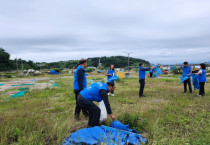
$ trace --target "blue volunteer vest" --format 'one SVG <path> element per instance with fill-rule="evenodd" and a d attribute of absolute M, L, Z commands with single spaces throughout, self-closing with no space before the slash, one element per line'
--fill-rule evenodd
<path fill-rule="evenodd" d="M 108 74 L 112 74 L 112 76 L 107 76 L 107 80 L 108 80 L 113 77 L 113 76 L 115 72 L 116 71 L 112 70 L 109 69 L 107 73 Z"/>
<path fill-rule="evenodd" d="M 190 73 L 191 69 L 191 67 L 189 66 L 185 67 L 183 67 L 183 72 L 182 76 L 185 77 Z"/>
<path fill-rule="evenodd" d="M 103 89 L 107 91 L 107 93 L 109 92 L 108 89 L 107 84 L 100 82 L 96 82 L 92 84 L 80 92 L 81 96 L 85 99 L 91 101 L 95 101 L 100 102 L 102 101 L 102 97 L 100 96 L 99 91 Z"/>
<path fill-rule="evenodd" d="M 145 79 L 145 71 L 141 71 L 140 69 L 144 67 L 139 67 L 139 81 L 141 79 Z"/>
<path fill-rule="evenodd" d="M 82 68 L 84 71 L 85 69 L 80 65 L 79 65 L 76 70 L 74 76 L 74 90 L 80 90 L 79 87 L 78 79 L 77 72 L 78 70 Z M 86 74 L 84 74 L 83 83 L 82 81 L 83 87 L 83 89 L 86 88 L 87 83 L 86 78 Z"/>
<path fill-rule="evenodd" d="M 206 82 L 206 71 L 204 69 L 200 69 L 202 70 L 202 74 L 199 74 L 199 82 Z"/>

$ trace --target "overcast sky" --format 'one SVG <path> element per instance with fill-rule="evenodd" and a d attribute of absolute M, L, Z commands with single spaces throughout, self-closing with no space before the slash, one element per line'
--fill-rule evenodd
<path fill-rule="evenodd" d="M 183 61 L 196 62 L 203 62 L 210 61 L 210 0 L 32 0 L 0 0 L 0 45 L 11 54 L 11 58 L 21 58 L 27 60 L 32 60 L 38 62 L 47 62 L 60 61 L 100 56 L 106 56 L 127 55 L 121 52 L 134 52 L 130 57 L 142 58 L 154 63 L 160 63 L 164 64 L 173 63 L 182 63 Z"/>

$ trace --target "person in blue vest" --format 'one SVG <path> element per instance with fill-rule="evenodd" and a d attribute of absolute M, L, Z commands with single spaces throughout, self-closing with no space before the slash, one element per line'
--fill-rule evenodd
<path fill-rule="evenodd" d="M 93 101 L 100 102 L 103 100 L 108 114 L 109 114 L 112 120 L 116 120 L 115 116 L 112 113 L 110 104 L 108 98 L 108 92 L 110 92 L 114 91 L 115 87 L 115 84 L 112 82 L 102 83 L 104 82 L 95 82 L 80 92 L 79 96 L 78 97 L 78 102 L 81 108 L 87 109 L 89 113 L 89 118 L 88 127 L 100 126 L 99 125 L 100 115 L 101 111 L 99 107 L 93 103 Z"/>
<path fill-rule="evenodd" d="M 187 85 L 188 83 L 190 93 L 192 93 L 192 89 L 190 75 L 191 77 L 192 71 L 191 66 L 188 65 L 188 62 L 184 62 L 183 65 L 183 72 L 182 76 L 183 78 L 186 77 L 190 77 L 188 79 L 184 81 L 184 93 L 188 92 L 187 91 Z"/>
<path fill-rule="evenodd" d="M 75 114 L 75 118 L 76 120 L 80 120 L 79 115 L 80 117 L 81 108 L 78 103 L 77 98 L 80 92 L 85 88 L 86 88 L 87 82 L 86 80 L 85 69 L 87 65 L 87 62 L 84 58 L 80 60 L 80 64 L 78 65 L 76 70 L 74 74 L 74 90 L 76 102 L 75 112 L 74 116 Z M 84 109 L 82 109 L 83 114 L 86 116 L 88 116 L 88 111 Z"/>
<path fill-rule="evenodd" d="M 206 75 L 206 65 L 203 63 L 200 64 L 200 69 L 198 73 L 194 73 L 194 74 L 199 75 L 199 85 L 200 87 L 198 96 L 204 96 L 205 94 L 205 89 L 204 88 L 206 80 L 207 82 Z"/>
<path fill-rule="evenodd" d="M 144 89 L 145 85 L 145 71 L 150 71 L 150 70 L 155 68 L 157 66 L 150 67 L 146 67 L 145 69 L 144 64 L 144 63 L 141 62 L 139 65 L 139 82 L 140 84 L 139 97 L 145 97 L 143 94 Z"/>
<path fill-rule="evenodd" d="M 115 74 L 114 65 L 112 63 L 110 66 L 110 69 L 108 70 L 106 76 L 107 74 L 107 81 L 114 76 L 115 76 Z M 113 92 L 112 90 L 111 95 L 114 96 L 114 91 Z M 109 92 L 108 95 L 110 94 Z M 112 82 L 114 82 L 113 80 Z"/>

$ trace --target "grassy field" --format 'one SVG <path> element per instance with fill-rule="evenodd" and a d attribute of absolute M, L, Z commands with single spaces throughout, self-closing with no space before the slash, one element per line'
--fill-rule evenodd
<path fill-rule="evenodd" d="M 146 98 L 139 98 L 138 95 L 139 88 L 138 77 L 136 77 L 125 79 L 119 79 L 116 84 L 115 97 L 109 97 L 110 102 L 114 114 L 118 120 L 125 124 L 129 123 L 131 128 L 137 129 L 142 134 L 146 137 L 149 145 L 164 144 L 172 144 L 176 145 L 189 144 L 200 144 L 204 145 L 210 144 L 210 124 L 209 120 L 210 116 L 210 82 L 206 83 L 206 97 L 196 97 L 197 92 L 190 94 L 183 94 L 183 85 L 179 85 L 180 80 L 179 80 L 178 76 L 170 76 L 172 77 L 153 79 L 148 78 L 146 81 L 145 92 Z M 78 122 L 74 120 L 75 97 L 73 91 L 73 78 L 56 79 L 56 82 L 60 84 L 60 86 L 46 89 L 29 91 L 29 93 L 22 97 L 13 99 L 8 99 L 8 91 L 0 92 L 0 144 L 18 144 L 22 145 L 37 144 L 49 145 L 54 144 L 59 144 L 71 133 L 81 128 L 86 127 L 88 118 L 84 118 L 81 114 L 82 120 Z M 110 118 L 106 123 L 106 125 L 110 125 L 111 121 Z M 87 79 L 100 78 L 102 77 L 90 77 Z"/>

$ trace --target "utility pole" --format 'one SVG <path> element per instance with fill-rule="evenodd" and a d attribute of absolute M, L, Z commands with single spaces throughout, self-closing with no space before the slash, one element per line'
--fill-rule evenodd
<path fill-rule="evenodd" d="M 128 55 L 128 69 L 129 67 L 129 56 L 131 53 L 135 53 L 133 52 L 122 52 L 125 53 Z"/>
<path fill-rule="evenodd" d="M 99 59 L 99 68 L 100 66 L 100 57 Z"/>
<path fill-rule="evenodd" d="M 16 57 L 16 62 L 17 70 L 18 72 L 18 66 L 17 59 Z"/>
<path fill-rule="evenodd" d="M 21 58 L 22 70 L 23 72 L 23 65 L 22 60 Z"/>

